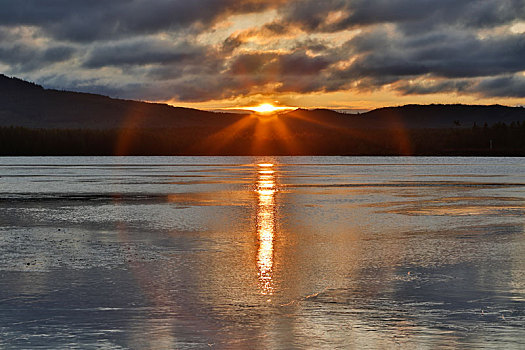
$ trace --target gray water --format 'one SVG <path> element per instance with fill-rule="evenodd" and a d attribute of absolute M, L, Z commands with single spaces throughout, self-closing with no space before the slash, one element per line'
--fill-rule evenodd
<path fill-rule="evenodd" d="M 240 349 L 490 348 L 525 349 L 525 158 L 285 157 L 25 157 L 0 159 L 0 348 L 29 349 L 113 348 Z"/>

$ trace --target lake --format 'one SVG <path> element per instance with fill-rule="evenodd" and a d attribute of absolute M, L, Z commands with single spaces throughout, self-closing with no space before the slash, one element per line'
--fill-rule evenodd
<path fill-rule="evenodd" d="M 0 348 L 88 348 L 266 349 L 467 348 L 525 349 L 525 158 L 398 157 L 21 157 L 0 159 Z"/>

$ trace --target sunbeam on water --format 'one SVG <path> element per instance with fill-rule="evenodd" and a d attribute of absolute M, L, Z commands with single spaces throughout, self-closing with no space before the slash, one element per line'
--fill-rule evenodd
<path fill-rule="evenodd" d="M 274 239 L 276 227 L 275 222 L 275 191 L 275 172 L 273 169 L 274 165 L 269 163 L 262 163 L 257 165 L 259 166 L 257 186 L 256 191 L 258 194 L 257 219 L 256 225 L 257 227 L 258 244 L 257 260 L 259 279 L 262 293 L 270 296 L 273 292 L 272 278 L 274 258 Z"/>

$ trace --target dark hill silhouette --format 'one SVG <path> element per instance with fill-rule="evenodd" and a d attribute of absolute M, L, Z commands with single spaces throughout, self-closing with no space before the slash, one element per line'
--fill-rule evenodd
<path fill-rule="evenodd" d="M 224 124 L 223 119 L 237 120 L 240 115 L 221 113 L 214 113 L 187 108 L 175 107 L 164 104 L 150 103 L 128 100 L 115 99 L 100 95 L 74 92 L 45 89 L 41 86 L 18 79 L 0 75 L 0 126 L 20 126 L 36 128 L 82 128 L 99 129 L 133 127 L 163 128 L 168 127 L 193 127 L 202 125 L 217 126 Z"/>
<path fill-rule="evenodd" d="M 39 85 L 0 75 L 0 155 L 518 155 L 525 156 L 525 107 L 453 105 L 412 105 L 382 108 L 359 114 L 347 114 L 325 109 L 306 110 L 300 109 L 285 113 L 267 116 L 232 113 L 217 113 L 153 103 L 116 99 L 99 95 L 46 89 Z"/>
<path fill-rule="evenodd" d="M 386 107 L 359 114 L 345 114 L 326 109 L 306 110 L 299 110 L 288 113 L 289 117 L 301 115 L 303 119 L 307 119 L 332 126 L 362 129 L 397 129 L 401 128 L 408 129 L 435 128 L 463 127 L 482 126 L 486 123 L 490 125 L 497 123 L 511 123 L 525 120 L 525 108 L 519 107 L 511 107 L 499 105 L 467 105 L 455 104 L 451 105 L 434 104 L 430 105 L 408 105 L 397 107 Z"/>
<path fill-rule="evenodd" d="M 476 123 L 479 127 L 486 123 L 490 125 L 498 122 L 510 124 L 512 122 L 523 121 L 525 116 L 525 108 L 519 107 L 510 107 L 499 105 L 468 105 L 454 104 L 450 105 L 436 104 L 430 105 L 407 105 L 400 107 L 386 107 L 377 109 L 364 114 L 366 119 L 383 121 L 385 124 L 398 122 L 409 128 L 443 128 L 456 126 L 471 127 Z"/>
<path fill-rule="evenodd" d="M 39 85 L 0 74 L 0 126 L 21 126 L 33 128 L 72 128 L 95 129 L 128 128 L 222 128 L 237 122 L 245 116 L 235 113 L 218 113 L 171 106 L 164 104 L 142 102 L 129 100 L 115 99 L 101 95 L 46 89 Z M 307 131 L 336 128 L 386 129 L 399 128 L 413 129 L 424 128 L 472 127 L 475 122 L 479 127 L 486 123 L 490 125 L 499 122 L 511 123 L 525 120 L 525 108 L 495 105 L 491 106 L 459 105 L 407 105 L 399 107 L 387 107 L 360 114 L 347 114 L 325 109 L 307 110 L 301 109 L 280 115 L 292 128 Z"/>

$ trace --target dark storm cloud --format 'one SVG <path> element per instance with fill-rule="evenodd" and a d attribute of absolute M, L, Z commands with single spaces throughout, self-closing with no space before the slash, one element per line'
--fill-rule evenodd
<path fill-rule="evenodd" d="M 525 3 L 521 0 L 378 0 L 374 1 L 366 0 L 355 0 L 351 1 L 339 0 L 304 0 L 291 2 L 284 9 L 285 14 L 284 21 L 298 25 L 309 31 L 337 31 L 353 27 L 386 23 L 393 23 L 401 25 L 409 25 L 420 24 L 426 29 L 442 24 L 481 27 L 503 24 L 525 15 Z"/>
<path fill-rule="evenodd" d="M 132 96 L 130 93 L 136 89 L 140 89 L 142 85 L 137 83 L 131 84 L 121 84 L 117 85 L 107 84 L 102 84 L 98 83 L 97 79 L 70 79 L 70 77 L 63 75 L 58 76 L 54 75 L 41 78 L 41 82 L 47 89 L 55 89 L 62 90 L 65 85 L 68 91 L 75 91 L 89 93 L 100 94 L 117 98 L 128 98 L 145 99 L 138 94 Z"/>
<path fill-rule="evenodd" d="M 300 51 L 296 51 L 288 54 L 265 53 L 247 54 L 242 54 L 237 56 L 231 65 L 229 72 L 234 75 L 272 75 L 276 76 L 297 75 L 308 75 L 317 74 L 329 65 L 329 61 L 323 57 L 311 57 Z"/>
<path fill-rule="evenodd" d="M 41 49 L 22 44 L 16 44 L 12 45 L 0 45 L 0 63 L 9 64 L 15 72 L 27 72 L 42 68 L 54 63 L 62 62 L 67 60 L 73 56 L 75 50 L 73 48 L 65 46 L 53 46 Z"/>
<path fill-rule="evenodd" d="M 436 76 L 450 78 L 484 76 L 518 72 L 525 70 L 525 37 L 521 35 L 509 35 L 505 37 L 499 37 L 480 39 L 473 35 L 460 32 L 446 31 L 409 36 L 395 35 L 390 36 L 384 32 L 365 34 L 354 39 L 347 44 L 347 49 L 355 54 L 359 55 L 358 59 L 346 70 L 340 73 L 349 78 L 355 78 L 382 76 L 411 76 L 429 74 Z"/>
<path fill-rule="evenodd" d="M 34 36 L 32 33 L 21 33 L 21 31 L 10 28 L 4 26 L 0 26 L 0 63 L 8 64 L 12 67 L 14 71 L 21 72 L 31 71 L 51 64 L 65 61 L 71 58 L 75 52 L 75 48 L 65 45 L 53 43 L 49 45 L 37 45 L 33 42 Z"/>
<path fill-rule="evenodd" d="M 412 83 L 404 81 L 397 85 L 397 90 L 406 95 L 411 95 L 415 94 L 422 95 L 429 94 L 440 93 L 444 92 L 449 93 L 451 92 L 456 93 L 466 92 L 471 89 L 475 82 L 470 80 L 449 80 L 434 82 L 418 82 Z"/>
<path fill-rule="evenodd" d="M 525 98 L 525 76 L 503 76 L 505 77 L 500 77 L 485 79 L 475 86 L 473 90 L 480 93 L 485 96 L 496 97 L 510 97 Z"/>
<path fill-rule="evenodd" d="M 1 4 L 0 21 L 3 25 L 35 25 L 56 38 L 82 42 L 98 40 L 105 40 L 185 28 L 196 25 L 202 30 L 214 24 L 216 20 L 228 14 L 245 13 L 259 11 L 276 6 L 280 1 L 244 0 L 128 0 L 95 1 L 75 0 L 3 0 Z"/>
<path fill-rule="evenodd" d="M 31 77 L 41 70 L 46 72 L 34 76 L 54 87 L 109 94 L 120 97 L 160 100 L 174 98 L 185 101 L 202 101 L 264 93 L 273 86 L 273 92 L 300 93 L 331 92 L 351 89 L 355 91 L 372 91 L 386 87 L 405 95 L 444 93 L 467 94 L 488 97 L 524 97 L 525 34 L 508 30 L 511 25 L 525 20 L 525 0 L 351 0 L 123 0 L 101 1 L 69 0 L 5 0 L 0 2 L 0 63 L 9 67 L 9 72 Z M 231 15 L 263 12 L 274 8 L 276 15 L 254 26 L 231 31 L 214 38 L 220 31 L 215 25 L 224 20 L 231 20 Z M 358 30 L 350 40 L 334 40 L 338 33 L 351 29 Z M 199 40 L 201 33 L 213 39 Z M 106 77 L 108 70 L 115 76 Z M 57 78 L 48 78 L 54 73 Z"/>
<path fill-rule="evenodd" d="M 174 45 L 166 41 L 142 40 L 113 44 L 106 44 L 99 46 L 92 50 L 84 64 L 84 66 L 91 68 L 98 68 L 106 66 L 137 65 L 143 65 L 155 63 L 162 63 L 166 64 L 174 62 L 181 62 L 192 59 L 194 60 L 205 55 L 205 49 L 185 43 Z"/>
<path fill-rule="evenodd" d="M 432 82 L 401 82 L 396 88 L 405 95 L 420 94 L 449 93 L 460 93 L 479 94 L 486 97 L 506 97 L 525 98 L 525 76 L 499 76 L 501 77 L 487 78 L 457 79 Z"/>

